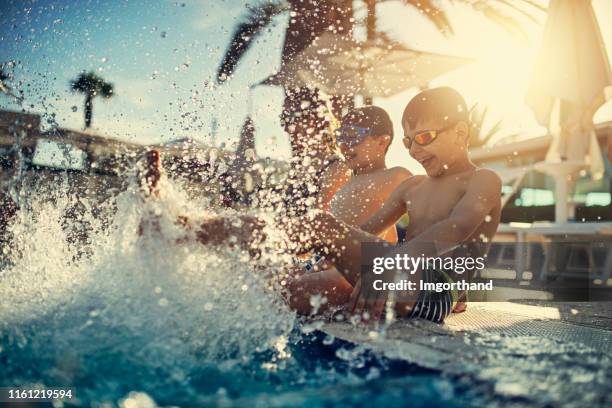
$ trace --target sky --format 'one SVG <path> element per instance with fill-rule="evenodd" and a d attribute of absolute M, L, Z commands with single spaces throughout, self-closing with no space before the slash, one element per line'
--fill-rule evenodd
<path fill-rule="evenodd" d="M 245 15 L 247 2 L 232 0 L 160 0 L 72 1 L 68 0 L 4 1 L 0 6 L 0 62 L 17 61 L 12 85 L 25 93 L 24 109 L 42 115 L 46 127 L 55 125 L 77 129 L 83 126 L 83 96 L 69 91 L 69 82 L 83 70 L 93 70 L 115 86 L 115 96 L 107 100 L 94 100 L 93 132 L 138 143 L 157 143 L 185 137 L 230 148 L 237 142 L 241 126 L 248 112 L 252 115 L 255 123 L 257 155 L 283 159 L 289 157 L 289 142 L 278 121 L 283 95 L 279 88 L 260 86 L 251 91 L 250 87 L 276 71 L 280 63 L 280 51 L 289 14 L 278 16 L 273 25 L 260 36 L 241 62 L 232 79 L 223 85 L 217 85 L 214 80 L 216 70 L 229 43 L 234 26 Z M 524 102 L 533 59 L 538 50 L 545 17 L 542 13 L 540 24 L 524 21 L 525 38 L 511 33 L 457 2 L 441 0 L 439 4 L 446 10 L 455 31 L 453 36 L 443 36 L 414 9 L 395 1 L 382 2 L 378 7 L 378 28 L 411 48 L 471 57 L 474 62 L 431 81 L 430 86 L 445 85 L 453 86 L 465 96 L 469 106 L 489 107 L 489 116 L 484 128 L 502 119 L 500 136 L 518 134 L 523 138 L 541 135 L 546 131 L 536 123 L 531 112 Z M 419 90 L 411 89 L 389 98 L 376 98 L 373 103 L 388 110 L 395 124 L 396 135 L 401 135 L 400 119 L 404 106 Z M 607 48 L 612 48 L 612 1 L 593 0 L 593 4 Z M 422 171 L 402 147 L 400 137 L 396 137 L 387 160 L 388 166 L 400 165 L 416 172 Z M 612 120 L 612 104 L 608 103 L 595 116 L 596 121 Z M 0 107 L 4 109 L 20 109 L 10 98 L 0 95 Z M 359 1 L 355 1 L 357 13 L 364 9 Z"/>

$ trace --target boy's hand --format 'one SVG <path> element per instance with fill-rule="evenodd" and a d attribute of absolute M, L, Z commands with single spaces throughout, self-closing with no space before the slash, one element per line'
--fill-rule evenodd
<path fill-rule="evenodd" d="M 386 270 L 380 275 L 369 273 L 361 274 L 360 278 L 352 293 L 349 303 L 349 309 L 352 314 L 360 316 L 363 321 L 371 320 L 376 321 L 381 319 L 383 315 L 388 297 L 388 290 L 378 290 L 374 289 L 374 280 L 380 280 L 383 282 L 394 282 L 395 276 L 395 270 Z"/>

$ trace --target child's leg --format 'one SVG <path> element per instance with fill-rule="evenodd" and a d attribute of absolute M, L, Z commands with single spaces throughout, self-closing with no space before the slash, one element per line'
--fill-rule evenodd
<path fill-rule="evenodd" d="M 315 251 L 319 253 L 324 254 L 329 261 L 334 263 L 338 270 L 353 287 L 356 284 L 360 276 L 361 264 L 361 245 L 365 242 L 378 242 L 382 244 L 387 242 L 378 237 L 354 227 L 348 225 L 337 219 L 331 214 L 323 212 L 319 212 L 312 216 L 308 216 L 301 218 L 299 223 L 301 230 L 307 232 L 307 244 L 311 244 Z M 300 238 L 294 237 L 293 240 L 300 241 Z"/>
<path fill-rule="evenodd" d="M 188 233 L 192 230 L 193 234 L 187 234 L 185 238 L 179 239 L 177 243 L 184 242 L 189 239 L 194 239 L 204 245 L 217 245 L 227 243 L 232 236 L 236 238 L 235 243 L 250 250 L 254 249 L 255 245 L 261 242 L 265 237 L 262 232 L 263 222 L 252 216 L 240 216 L 233 219 L 218 217 L 212 218 L 196 224 L 186 216 L 178 216 L 175 223 L 184 228 Z M 140 180 L 144 199 L 155 199 L 160 196 L 159 183 L 162 172 L 160 151 L 154 149 L 146 152 L 138 165 L 139 169 L 138 176 Z M 151 224 L 154 231 L 160 232 L 158 216 L 151 214 L 141 221 L 138 234 L 142 235 L 145 223 Z"/>

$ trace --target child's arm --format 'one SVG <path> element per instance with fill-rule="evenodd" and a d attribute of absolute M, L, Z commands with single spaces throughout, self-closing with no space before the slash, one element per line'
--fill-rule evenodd
<path fill-rule="evenodd" d="M 448 218 L 434 224 L 429 228 L 411 240 L 402 250 L 411 253 L 416 253 L 428 256 L 436 256 L 447 252 L 465 241 L 484 221 L 494 207 L 500 203 L 502 179 L 493 171 L 480 168 L 472 178 L 465 194 L 453 210 Z"/>
<path fill-rule="evenodd" d="M 415 254 L 412 256 L 437 256 L 447 252 L 465 241 L 486 218 L 494 207 L 500 204 L 501 194 L 501 181 L 498 175 L 490 170 L 478 170 L 470 182 L 466 192 L 448 218 L 434 224 L 429 228 L 397 249 L 402 253 Z M 378 318 L 384 309 L 387 295 L 375 290 L 369 285 L 362 284 L 359 293 L 352 300 L 352 310 L 367 310 L 374 319 Z M 392 252 L 387 256 L 392 256 Z"/>
<path fill-rule="evenodd" d="M 328 211 L 330 202 L 334 196 L 346 183 L 350 178 L 350 171 L 346 164 L 339 161 L 330 165 L 328 169 L 321 174 L 319 199 L 320 201 L 318 208 L 325 211 Z"/>
<path fill-rule="evenodd" d="M 407 189 L 414 185 L 416 177 L 411 177 L 399 185 L 384 203 L 382 207 L 365 222 L 359 228 L 374 235 L 379 235 L 397 222 L 403 215 L 406 211 L 406 205 L 404 199 L 404 195 Z"/>

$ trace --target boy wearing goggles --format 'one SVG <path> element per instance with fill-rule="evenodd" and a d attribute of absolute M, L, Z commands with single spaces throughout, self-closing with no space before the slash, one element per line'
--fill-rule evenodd
<path fill-rule="evenodd" d="M 380 209 L 389 196 L 402 182 L 412 175 L 409 171 L 402 167 L 387 168 L 385 158 L 393 139 L 393 124 L 387 112 L 381 108 L 374 106 L 366 106 L 352 111 L 343 118 L 342 125 L 335 133 L 336 144 L 346 161 L 347 166 L 352 170 L 353 175 L 349 180 L 336 194 L 330 204 L 330 212 L 337 218 L 350 225 L 358 226 L 365 222 Z M 396 228 L 394 224 L 377 235 L 389 242 L 396 243 L 398 238 Z"/>
<path fill-rule="evenodd" d="M 353 174 L 346 184 L 335 194 L 330 203 L 329 212 L 339 220 L 349 225 L 356 227 L 365 222 L 380 209 L 393 191 L 405 180 L 413 174 L 401 167 L 386 168 L 385 157 L 393 138 L 393 124 L 387 112 L 381 108 L 373 106 L 367 106 L 350 111 L 343 119 L 340 127 L 335 133 L 336 144 Z M 293 281 L 290 287 L 290 306 L 302 314 L 311 314 L 310 298 L 314 295 L 320 295 L 327 298 L 327 303 L 319 308 L 319 312 L 331 307 L 345 305 L 349 300 L 353 287 L 331 263 L 322 260 L 307 268 L 312 272 L 303 275 Z M 390 225 L 376 234 L 382 239 L 393 244 L 397 243 L 398 237 L 395 225 Z"/>
<path fill-rule="evenodd" d="M 405 181 L 392 193 L 379 211 L 357 229 L 329 214 L 320 212 L 303 219 L 302 228 L 313 231 L 315 242 L 306 242 L 307 246 L 317 251 L 328 251 L 336 267 L 355 288 L 348 306 L 349 310 L 365 319 L 379 319 L 384 311 L 390 291 L 376 289 L 373 281 L 382 279 L 386 282 L 393 282 L 398 275 L 392 268 L 381 275 L 370 273 L 361 274 L 361 254 L 362 242 L 384 242 L 377 235 L 392 226 L 406 213 L 410 218 L 405 243 L 389 252 L 388 257 L 406 254 L 413 257 L 480 257 L 485 255 L 499 223 L 501 208 L 501 180 L 493 170 L 477 168 L 468 158 L 469 123 L 467 106 L 462 96 L 451 88 L 443 87 L 422 91 L 409 102 L 403 114 L 404 144 L 410 155 L 422 165 L 427 174 L 411 177 Z M 415 317 L 440 322 L 450 314 L 460 298 L 456 292 L 431 292 L 420 290 L 420 282 L 441 282 L 469 280 L 473 270 L 464 274 L 420 268 L 406 277 L 416 285 L 415 291 L 393 291 L 395 311 L 398 317 Z"/>

